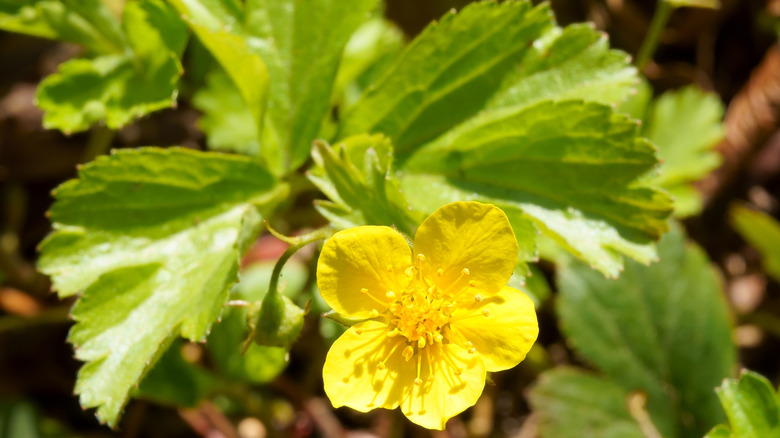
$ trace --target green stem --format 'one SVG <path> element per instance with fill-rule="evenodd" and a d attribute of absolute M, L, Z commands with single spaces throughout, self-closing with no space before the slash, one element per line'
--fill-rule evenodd
<path fill-rule="evenodd" d="M 672 4 L 666 0 L 659 0 L 655 13 L 651 22 L 649 30 L 637 55 L 635 63 L 638 69 L 642 71 L 647 63 L 652 57 L 656 50 L 665 27 L 674 8 Z"/>
<path fill-rule="evenodd" d="M 98 125 L 94 127 L 90 134 L 87 144 L 81 159 L 81 163 L 87 163 L 104 154 L 108 151 L 116 134 L 116 131 L 105 126 Z"/>
<path fill-rule="evenodd" d="M 284 236 L 274 230 L 266 223 L 270 232 L 277 237 L 290 244 L 290 246 L 280 257 L 275 265 L 271 275 L 268 291 L 265 299 L 269 300 L 274 299 L 278 296 L 278 284 L 282 269 L 285 264 L 294 254 L 305 246 L 316 241 L 326 239 L 333 235 L 335 230 L 328 228 L 323 228 L 304 235 L 292 238 Z"/>

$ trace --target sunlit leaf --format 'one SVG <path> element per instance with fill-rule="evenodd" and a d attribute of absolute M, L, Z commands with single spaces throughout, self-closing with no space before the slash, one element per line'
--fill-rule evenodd
<path fill-rule="evenodd" d="M 185 27 L 175 12 L 160 0 L 145 0 L 126 4 L 123 14 L 122 27 L 127 47 L 110 54 L 91 59 L 73 59 L 62 64 L 57 72 L 44 79 L 39 86 L 36 98 L 38 106 L 44 111 L 43 126 L 69 133 L 86 130 L 94 124 L 103 121 L 112 129 L 117 129 L 128 124 L 137 118 L 157 110 L 174 106 L 178 91 L 176 86 L 182 69 L 179 59 L 186 43 L 187 36 Z"/>
<path fill-rule="evenodd" d="M 639 178 L 658 164 L 654 148 L 638 136 L 638 125 L 624 116 L 615 114 L 607 105 L 577 101 L 543 102 L 524 109 L 511 108 L 483 113 L 421 148 L 402 165 L 401 187 L 411 206 L 424 212 L 431 212 L 447 202 L 465 199 L 483 200 L 498 205 L 509 215 L 516 233 L 530 222 L 545 234 L 608 276 L 616 277 L 622 266 L 622 253 L 647 264 L 656 256 L 652 244 L 667 228 L 666 219 L 671 211 L 671 202 L 664 194 L 639 184 Z"/>
<path fill-rule="evenodd" d="M 398 154 L 405 154 L 424 141 L 428 140 L 478 112 L 498 89 L 503 78 L 513 69 L 534 40 L 553 25 L 548 5 L 532 8 L 531 3 L 526 1 L 500 2 L 480 2 L 471 4 L 458 13 L 448 13 L 437 23 L 429 25 L 406 49 L 378 82 L 371 86 L 345 117 L 340 134 L 342 138 L 363 132 L 382 133 L 390 137 Z"/>
<path fill-rule="evenodd" d="M 204 341 L 211 326 L 220 313 L 231 286 L 236 280 L 240 256 L 259 231 L 261 214 L 272 207 L 286 191 L 262 166 L 249 158 L 175 149 L 146 148 L 119 152 L 99 159 L 79 170 L 79 179 L 67 182 L 57 189 L 51 215 L 55 230 L 41 245 L 40 269 L 52 277 L 54 288 L 63 297 L 82 293 L 71 313 L 76 323 L 69 336 L 79 360 L 87 362 L 80 371 L 76 387 L 84 407 L 97 407 L 99 419 L 114 425 L 132 389 L 170 342 L 179 335 L 193 341 Z"/>

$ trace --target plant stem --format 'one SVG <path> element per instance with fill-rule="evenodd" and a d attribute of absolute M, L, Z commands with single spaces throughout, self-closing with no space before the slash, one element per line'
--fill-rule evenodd
<path fill-rule="evenodd" d="M 331 236 L 335 230 L 328 228 L 323 228 L 304 235 L 292 238 L 283 236 L 268 226 L 270 232 L 291 245 L 280 257 L 274 267 L 272 272 L 266 299 L 270 296 L 276 296 L 278 293 L 278 284 L 280 275 L 283 267 L 290 258 L 298 251 L 305 246 L 316 241 L 325 239 Z"/>
<path fill-rule="evenodd" d="M 652 57 L 656 50 L 661 36 L 671 14 L 674 8 L 672 4 L 666 0 L 659 0 L 655 13 L 651 22 L 649 30 L 636 57 L 635 63 L 638 69 L 642 71 L 647 63 Z"/>
<path fill-rule="evenodd" d="M 87 144 L 81 159 L 81 163 L 87 163 L 106 153 L 110 147 L 115 136 L 116 131 L 105 126 L 99 125 L 94 127 L 90 134 Z"/>

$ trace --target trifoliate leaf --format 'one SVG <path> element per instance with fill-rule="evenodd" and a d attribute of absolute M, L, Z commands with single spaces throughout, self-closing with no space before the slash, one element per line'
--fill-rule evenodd
<path fill-rule="evenodd" d="M 538 416 L 538 426 L 539 436 L 543 438 L 566 438 L 570 437 L 591 438 L 647 438 L 628 409 L 628 392 L 615 382 L 574 369 L 559 368 L 542 374 L 537 384 L 531 391 L 530 400 L 533 410 Z"/>
<path fill-rule="evenodd" d="M 758 211 L 750 210 L 744 207 L 738 205 L 734 205 L 731 210 L 731 220 L 735 228 L 745 240 L 761 254 L 763 264 L 765 271 L 777 281 L 780 282 L 780 223 L 771 217 Z"/>
<path fill-rule="evenodd" d="M 76 357 L 86 363 L 79 372 L 76 390 L 84 407 L 97 407 L 99 419 L 114 425 L 132 389 L 170 342 L 179 335 L 193 341 L 204 341 L 210 327 L 218 317 L 231 285 L 236 281 L 239 259 L 246 246 L 253 241 L 260 228 L 260 213 L 268 211 L 286 191 L 265 168 L 249 158 L 176 149 L 145 149 L 120 151 L 99 159 L 79 170 L 80 179 L 67 182 L 57 189 L 51 215 L 55 231 L 41 243 L 40 270 L 52 277 L 53 287 L 62 297 L 83 293 L 73 308 L 74 325 L 69 338 L 76 348 Z"/>
<path fill-rule="evenodd" d="M 503 78 L 513 69 L 534 40 L 553 25 L 549 6 L 545 5 L 534 8 L 529 1 L 481 2 L 471 4 L 458 13 L 448 13 L 440 22 L 429 25 L 406 49 L 378 82 L 371 86 L 345 117 L 340 134 L 342 138 L 363 132 L 382 133 L 390 137 L 399 155 L 406 154 L 422 142 L 428 140 L 478 112 L 499 87 Z"/>
<path fill-rule="evenodd" d="M 667 228 L 666 219 L 671 211 L 671 201 L 662 192 L 638 184 L 639 178 L 657 165 L 654 148 L 638 136 L 639 126 L 627 117 L 615 114 L 607 105 L 577 101 L 566 101 L 561 103 L 543 102 L 524 109 L 509 108 L 483 113 L 421 148 L 401 165 L 401 187 L 412 207 L 428 213 L 449 202 L 466 199 L 490 202 L 499 206 L 507 213 L 520 240 L 517 224 L 532 221 L 542 232 L 608 276 L 616 277 L 622 268 L 622 253 L 647 264 L 656 256 L 651 245 Z"/>
<path fill-rule="evenodd" d="M 724 106 L 716 95 L 704 92 L 692 86 L 678 91 L 664 93 L 651 106 L 644 134 L 658 149 L 658 154 L 662 161 L 660 174 L 651 178 L 651 183 L 669 191 L 675 199 L 675 215 L 679 217 L 689 216 L 698 213 L 702 207 L 701 197 L 690 184 L 702 178 L 719 166 L 721 160 L 719 154 L 712 150 L 723 137 L 724 131 L 722 124 Z"/>
<path fill-rule="evenodd" d="M 182 71 L 179 59 L 186 43 L 186 28 L 173 10 L 160 0 L 143 0 L 138 2 L 129 2 L 124 9 L 122 27 L 127 46 L 124 50 L 92 59 L 73 59 L 61 65 L 58 72 L 44 79 L 39 86 L 36 98 L 38 106 L 44 111 L 43 123 L 46 128 L 58 129 L 66 133 L 82 131 L 103 120 L 111 129 L 117 129 L 148 113 L 175 105 L 177 90 L 176 84 Z"/>
<path fill-rule="evenodd" d="M 97 54 L 122 53 L 126 44 L 119 23 L 112 15 L 110 10 L 99 0 L 0 0 L 0 28 L 7 31 L 27 34 L 40 37 L 65 41 L 81 45 Z"/>
<path fill-rule="evenodd" d="M 347 139 L 331 147 L 323 143 L 317 143 L 313 156 L 317 166 L 309 172 L 308 177 L 332 201 L 321 201 L 315 204 L 319 212 L 338 228 L 347 228 L 365 224 L 394 226 L 411 236 L 418 224 L 422 222 L 422 217 L 410 213 L 405 199 L 391 170 L 393 153 L 392 146 L 387 138 L 381 135 L 359 135 Z"/>
<path fill-rule="evenodd" d="M 606 34 L 595 30 L 592 25 L 576 24 L 564 28 L 554 27 L 534 42 L 530 50 L 524 55 L 517 68 L 505 79 L 503 87 L 488 104 L 489 110 L 515 106 L 528 106 L 540 101 L 550 99 L 560 100 L 571 99 L 580 99 L 608 104 L 620 103 L 636 88 L 639 82 L 636 69 L 630 64 L 630 58 L 626 53 L 610 49 Z"/>
<path fill-rule="evenodd" d="M 619 280 L 609 280 L 581 264 L 566 267 L 560 271 L 558 308 L 561 328 L 574 349 L 625 391 L 639 391 L 647 395 L 647 411 L 661 435 L 667 438 L 700 437 L 724 417 L 712 390 L 725 378 L 731 375 L 736 364 L 736 353 L 731 334 L 730 319 L 720 278 L 702 250 L 685 241 L 684 234 L 676 226 L 658 244 L 660 261 L 647 267 L 629 261 Z M 557 421 L 567 422 L 569 418 L 558 418 Z"/>

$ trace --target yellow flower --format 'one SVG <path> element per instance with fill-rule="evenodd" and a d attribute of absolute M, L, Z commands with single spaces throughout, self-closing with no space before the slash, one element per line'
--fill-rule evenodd
<path fill-rule="evenodd" d="M 411 421 L 430 429 L 443 429 L 447 420 L 476 403 L 484 387 L 486 372 L 508 369 L 522 361 L 537 337 L 538 325 L 532 301 L 523 293 L 506 285 L 515 267 L 518 245 L 506 215 L 495 206 L 471 202 L 456 202 L 441 207 L 420 225 L 412 249 L 403 236 L 391 228 L 382 226 L 361 226 L 339 232 L 327 241 L 318 262 L 317 281 L 323 298 L 337 312 L 350 318 L 368 319 L 354 325 L 335 341 L 328 353 L 323 370 L 325 391 L 335 407 L 346 406 L 364 412 L 377 408 L 393 409 L 399 406 Z"/>

